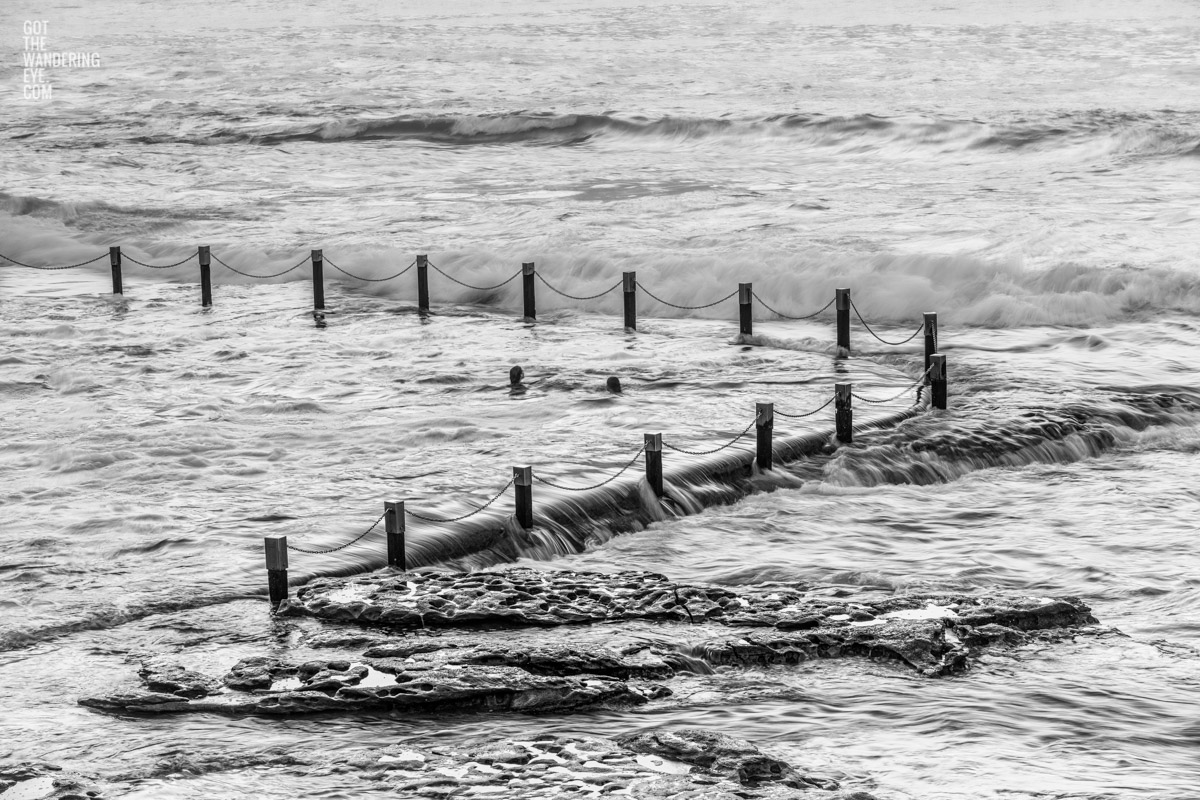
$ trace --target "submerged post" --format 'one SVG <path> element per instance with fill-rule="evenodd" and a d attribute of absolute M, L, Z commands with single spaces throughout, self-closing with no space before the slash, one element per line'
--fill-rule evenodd
<path fill-rule="evenodd" d="M 287 537 L 283 535 L 269 535 L 264 538 L 265 557 L 268 574 L 268 584 L 269 600 L 272 610 L 276 609 L 280 603 L 288 598 L 288 572 Z"/>
<path fill-rule="evenodd" d="M 931 382 L 931 394 L 932 406 L 937 409 L 945 410 L 947 406 L 947 378 L 946 355 L 935 353 L 930 356 L 931 366 L 930 374 Z"/>
<path fill-rule="evenodd" d="M 120 246 L 110 247 L 110 259 L 112 275 L 113 294 L 119 295 L 123 293 L 123 287 L 121 267 L 121 250 Z"/>
<path fill-rule="evenodd" d="M 644 446 L 646 478 L 656 497 L 662 498 L 665 493 L 663 484 L 662 465 L 662 436 L 660 432 L 655 434 L 644 434 Z"/>
<path fill-rule="evenodd" d="M 773 403 L 759 402 L 756 405 L 756 416 L 755 421 L 757 437 L 756 442 L 756 463 L 760 470 L 769 470 L 773 468 L 772 449 L 773 420 L 774 418 Z"/>
<path fill-rule="evenodd" d="M 430 303 L 429 296 L 428 273 L 428 256 L 423 254 L 416 257 L 418 304 L 418 312 L 428 312 Z"/>
<path fill-rule="evenodd" d="M 624 327 L 628 330 L 636 330 L 636 272 L 624 272 L 622 277 L 624 308 Z"/>
<path fill-rule="evenodd" d="M 525 320 L 536 320 L 535 293 L 535 262 L 522 263 L 523 287 L 524 313 Z"/>
<path fill-rule="evenodd" d="M 314 305 L 314 310 L 321 310 L 325 309 L 325 305 L 323 283 L 323 250 L 314 248 L 311 252 Z"/>
<path fill-rule="evenodd" d="M 739 309 L 739 328 L 740 334 L 748 336 L 753 334 L 753 317 L 752 300 L 753 294 L 752 283 L 739 283 L 738 291 Z"/>
<path fill-rule="evenodd" d="M 198 258 L 200 270 L 202 301 L 202 307 L 208 307 L 212 306 L 212 300 L 210 254 L 210 246 L 199 246 L 198 251 Z"/>
<path fill-rule="evenodd" d="M 522 467 L 513 467 L 516 511 L 516 519 L 523 528 L 528 529 L 533 528 L 532 499 L 532 469 L 529 465 Z"/>
<path fill-rule="evenodd" d="M 839 288 L 835 290 L 836 326 L 836 337 L 837 357 L 848 357 L 850 353 L 850 290 L 846 288 Z"/>
<path fill-rule="evenodd" d="M 926 312 L 923 314 L 924 322 L 924 362 L 925 378 L 924 383 L 928 386 L 931 382 L 929 371 L 931 364 L 931 358 L 937 349 L 937 312 Z"/>
<path fill-rule="evenodd" d="M 852 392 L 852 383 L 836 383 L 835 388 L 835 424 L 836 438 L 843 443 L 852 443 L 853 435 Z"/>
<path fill-rule="evenodd" d="M 406 571 L 404 501 L 385 501 L 385 524 L 387 548 L 387 557 L 389 566 L 397 567 L 402 571 Z"/>

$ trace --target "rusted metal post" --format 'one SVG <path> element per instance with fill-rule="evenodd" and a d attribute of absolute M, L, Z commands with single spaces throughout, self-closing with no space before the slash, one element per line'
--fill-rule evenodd
<path fill-rule="evenodd" d="M 757 437 L 756 442 L 756 463 L 760 470 L 769 470 L 773 468 L 773 460 L 772 441 L 774 413 L 773 408 L 773 403 L 759 401 L 756 405 L 756 416 L 755 421 Z"/>
<path fill-rule="evenodd" d="M 325 304 L 323 282 L 323 250 L 314 248 L 311 252 L 314 305 L 314 310 L 321 310 L 325 309 Z"/>
<path fill-rule="evenodd" d="M 122 295 L 123 291 L 121 250 L 120 246 L 110 247 L 110 258 L 112 277 L 113 295 Z"/>
<path fill-rule="evenodd" d="M 645 448 L 644 446 L 646 478 L 656 497 L 663 497 L 665 493 L 663 481 L 662 464 L 662 436 L 660 432 L 655 434 L 644 434 Z"/>
<path fill-rule="evenodd" d="M 846 288 L 839 288 L 835 290 L 836 328 L 836 337 L 837 357 L 848 357 L 850 353 L 850 290 Z"/>
<path fill-rule="evenodd" d="M 739 326 L 740 334 L 748 336 L 753 334 L 753 315 L 752 300 L 753 296 L 752 283 L 739 283 L 738 291 L 739 309 Z"/>
<path fill-rule="evenodd" d="M 430 305 L 428 275 L 428 259 L 427 255 L 423 254 L 416 257 L 418 301 L 418 310 L 422 313 L 428 313 Z"/>
<path fill-rule="evenodd" d="M 924 322 L 924 365 L 925 377 L 924 384 L 929 385 L 931 381 L 929 372 L 931 364 L 931 357 L 937 350 L 937 338 L 938 334 L 937 325 L 937 312 L 926 312 L 923 314 Z"/>
<path fill-rule="evenodd" d="M 212 307 L 211 271 L 211 267 L 210 246 L 198 246 L 198 258 L 200 270 L 202 301 L 202 307 Z"/>
<path fill-rule="evenodd" d="M 835 424 L 836 438 L 843 443 L 848 444 L 852 443 L 853 438 L 852 383 L 836 383 L 835 388 Z"/>
<path fill-rule="evenodd" d="M 287 537 L 283 535 L 272 535 L 264 537 L 265 558 L 268 575 L 268 582 L 269 600 L 272 610 L 276 609 L 278 605 L 288 598 L 288 560 Z"/>
<path fill-rule="evenodd" d="M 935 353 L 930 356 L 931 368 L 930 372 L 931 382 L 931 394 L 932 406 L 937 409 L 945 410 L 947 406 L 947 376 L 946 355 Z"/>
<path fill-rule="evenodd" d="M 531 321 L 536 319 L 535 293 L 535 266 L 534 262 L 522 263 L 523 287 L 524 313 L 525 319 Z"/>
<path fill-rule="evenodd" d="M 532 469 L 529 465 L 522 467 L 513 467 L 516 513 L 516 519 L 523 528 L 528 529 L 533 528 L 532 493 Z"/>
<path fill-rule="evenodd" d="M 397 567 L 402 571 L 407 571 L 406 565 L 405 542 L 405 518 L 404 501 L 385 501 L 385 524 L 387 548 L 387 557 L 389 566 Z"/>
<path fill-rule="evenodd" d="M 624 326 L 626 330 L 636 330 L 636 272 L 623 272 L 622 282 L 623 286 L 624 314 Z"/>

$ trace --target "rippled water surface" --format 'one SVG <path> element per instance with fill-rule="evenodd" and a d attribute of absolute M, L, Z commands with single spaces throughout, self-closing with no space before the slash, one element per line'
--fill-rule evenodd
<path fill-rule="evenodd" d="M 1200 551 L 1196 543 L 1200 438 L 1200 214 L 1199 5 L 1193 0 L 1122 3 L 568 3 L 209 2 L 202 10 L 123 0 L 82 4 L 13 1 L 0 8 L 0 72 L 10 88 L 0 140 L 0 609 L 0 760 L 42 759 L 113 779 L 127 797 L 383 797 L 372 783 L 269 760 L 280 752 L 316 758 L 398 742 L 455 742 L 472 735 L 614 734 L 661 725 L 723 729 L 880 798 L 1193 798 L 1200 783 Z M 676 579 L 738 586 L 779 582 L 852 597 L 935 591 L 1082 596 L 1102 623 L 1094 633 L 987 654 L 962 677 L 924 679 L 890 664 L 844 661 L 683 676 L 670 702 L 547 718 L 503 714 L 290 719 L 144 718 L 95 714 L 74 702 L 131 680 L 142 658 L 165 656 L 215 673 L 262 651 L 304 659 L 310 622 L 272 619 L 265 608 L 261 537 L 281 533 L 310 550 L 337 546 L 368 530 L 391 499 L 432 516 L 454 517 L 492 499 L 520 464 L 567 486 L 597 483 L 629 464 L 650 432 L 685 450 L 709 450 L 744 432 L 761 400 L 793 414 L 820 408 L 840 380 L 854 383 L 858 415 L 903 410 L 921 370 L 922 340 L 888 346 L 854 319 L 852 358 L 835 359 L 831 311 L 817 312 L 844 285 L 877 337 L 903 341 L 934 310 L 950 375 L 950 405 L 754 478 L 758 493 L 634 531 L 610 529 L 601 511 L 538 532 L 520 560 L 533 566 L 655 570 Z M 52 69 L 52 100 L 20 100 L 23 20 L 48 20 L 48 50 L 99 52 L 101 67 Z M 379 569 L 386 559 L 379 529 L 332 555 L 291 554 L 294 579 Z M 452 525 L 410 524 L 413 551 L 424 564 L 510 513 L 511 491 L 481 515 Z M 738 337 L 734 299 L 704 307 L 748 280 L 757 295 L 754 337 Z M 215 306 L 201 309 L 196 262 L 152 270 L 188 257 L 200 243 L 212 246 Z M 308 250 L 326 254 L 326 327 L 314 326 Z M 638 332 L 622 331 L 620 291 L 609 291 L 632 269 L 640 282 Z M 501 285 L 531 260 L 539 272 L 537 323 L 523 321 L 520 278 Z M 416 312 L 414 257 L 429 253 L 433 315 Z M 777 418 L 777 437 L 831 429 L 831 408 L 804 419 Z M 111 295 L 107 247 L 124 250 L 124 296 Z M 701 500 L 716 490 L 676 480 L 677 494 Z M 668 450 L 667 473 L 703 458 Z M 539 483 L 537 502 L 561 502 L 570 495 Z M 511 365 L 524 366 L 525 386 L 509 387 Z"/>

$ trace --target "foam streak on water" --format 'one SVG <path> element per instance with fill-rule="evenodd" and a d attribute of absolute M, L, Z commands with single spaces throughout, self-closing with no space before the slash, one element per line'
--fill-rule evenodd
<path fill-rule="evenodd" d="M 120 779 L 133 797 L 167 797 L 368 796 L 377 788 L 304 767 L 266 764 L 275 752 L 317 756 L 412 739 L 415 746 L 482 733 L 527 738 L 544 731 L 611 734 L 668 724 L 727 730 L 881 798 L 1194 797 L 1199 746 L 1199 495 L 1200 109 L 1194 104 L 1200 12 L 1191 0 L 1086 3 L 636 3 L 523 0 L 515 3 L 209 2 L 200 9 L 122 0 L 70 3 L 14 0 L 0 9 L 0 78 L 20 91 L 23 19 L 47 19 L 49 50 L 100 52 L 102 67 L 53 70 L 53 101 L 7 100 L 0 142 L 0 255 L 41 267 L 104 259 L 64 272 L 0 265 L 0 694 L 0 760 L 42 759 Z M 595 484 L 628 463 L 650 431 L 685 449 L 709 449 L 743 432 L 760 400 L 793 414 L 817 408 L 846 379 L 866 398 L 890 398 L 920 374 L 921 338 L 896 348 L 878 343 L 855 320 L 853 359 L 835 361 L 830 316 L 784 321 L 819 309 L 843 285 L 882 338 L 903 340 L 935 309 L 951 371 L 951 407 L 757 476 L 748 498 L 719 481 L 678 481 L 673 493 L 698 513 L 671 520 L 639 488 L 614 490 L 609 509 L 584 504 L 522 545 L 528 562 L 593 569 L 653 569 L 681 581 L 798 584 L 841 595 L 939 591 L 1083 596 L 1108 632 L 990 655 L 964 676 L 932 681 L 874 662 L 695 673 L 677 687 L 688 702 L 551 719 L 501 715 L 297 720 L 109 718 L 74 705 L 131 678 L 142 658 L 163 657 L 215 673 L 264 650 L 304 660 L 302 632 L 265 614 L 261 537 L 278 532 L 309 548 L 332 547 L 364 532 L 392 499 L 436 517 L 457 517 L 493 497 L 520 464 L 567 486 Z M 385 282 L 420 254 L 467 285 L 494 286 L 533 260 L 543 278 L 570 295 L 595 295 L 636 269 L 641 291 L 637 334 L 621 331 L 619 291 L 582 302 L 538 286 L 538 324 L 522 323 L 520 280 L 482 291 L 430 274 L 435 316 L 417 316 L 415 272 Z M 294 578 L 380 568 L 384 535 L 377 529 L 353 547 L 321 557 L 292 553 Z M 125 298 L 112 297 L 106 248 L 156 266 L 185 259 L 201 243 L 215 252 L 215 307 L 201 310 L 196 261 L 161 271 L 125 262 Z M 478 534 L 477 520 L 446 526 L 411 521 L 413 544 L 429 559 Z M 695 311 L 745 280 L 759 296 L 754 339 L 738 341 L 733 300 Z M 307 252 L 326 251 L 327 328 L 313 326 Z M 809 420 L 776 419 L 776 436 L 830 428 L 832 407 Z M 566 507 L 570 495 L 539 484 L 534 496 Z M 508 387 L 510 365 L 523 364 L 527 387 Z M 620 376 L 624 395 L 604 391 L 607 376 Z M 667 468 L 697 459 L 668 451 Z"/>

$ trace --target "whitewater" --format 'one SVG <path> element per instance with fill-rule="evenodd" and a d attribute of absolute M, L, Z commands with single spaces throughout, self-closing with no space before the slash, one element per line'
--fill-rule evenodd
<path fill-rule="evenodd" d="M 110 780 L 114 797 L 202 798 L 395 796 L 344 774 L 279 762 L 279 754 L 350 753 L 386 743 L 701 727 L 740 736 L 884 800 L 992 798 L 1194 798 L 1200 785 L 1200 557 L 1196 521 L 1200 506 L 1200 55 L 1200 3 L 883 2 L 428 2 L 216 0 L 196 9 L 123 0 L 10 0 L 0 10 L 4 126 L 0 133 L 0 313 L 0 766 L 39 759 Z M 446 519 L 488 502 L 521 464 L 565 485 L 596 484 L 631 463 L 649 432 L 695 452 L 727 443 L 752 423 L 756 401 L 796 414 L 819 408 L 842 380 L 868 399 L 891 399 L 921 376 L 922 339 L 887 346 L 854 321 L 852 357 L 836 359 L 831 310 L 815 315 L 842 286 L 881 339 L 904 340 L 934 310 L 950 372 L 950 405 L 758 476 L 755 494 L 725 497 L 703 482 L 677 484 L 691 514 L 631 526 L 589 507 L 511 552 L 463 553 L 460 545 L 512 510 L 507 494 L 481 519 L 409 527 L 422 563 L 453 570 L 516 562 L 542 569 L 653 570 L 680 582 L 797 586 L 857 598 L 921 592 L 1079 596 L 1092 607 L 1102 633 L 988 654 L 963 675 L 930 680 L 881 662 L 847 660 L 697 675 L 688 701 L 554 716 L 361 714 L 288 719 L 109 716 L 75 702 L 128 681 L 143 659 L 169 657 L 195 668 L 297 647 L 297 629 L 267 613 L 262 537 L 279 533 L 307 549 L 331 549 L 368 531 L 391 499 Z M 294 580 L 384 568 L 384 534 L 378 530 L 330 555 L 291 555 Z M 522 262 L 569 296 L 601 294 L 629 271 L 662 301 L 639 293 L 637 333 L 621 329 L 621 291 L 579 301 L 539 283 L 537 323 L 523 321 L 520 278 Z M 46 20 L 46 52 L 97 57 L 45 68 L 49 99 L 23 99 L 26 20 Z M 759 299 L 753 338 L 738 337 L 736 299 L 712 304 L 750 281 Z M 324 327 L 315 325 L 308 253 L 320 247 L 326 256 Z M 831 430 L 834 409 L 775 424 L 777 437 Z M 428 253 L 432 314 L 418 315 L 415 272 L 388 279 Z M 201 308 L 196 246 L 213 251 L 214 306 Z M 112 295 L 107 248 L 124 253 L 124 295 Z M 569 503 L 567 494 L 538 485 L 534 501 Z M 899 413 L 910 395 L 855 412 Z M 667 475 L 698 458 L 668 451 Z M 523 366 L 526 386 L 509 386 L 511 366 Z"/>

